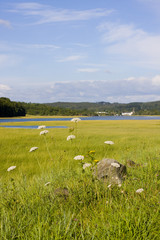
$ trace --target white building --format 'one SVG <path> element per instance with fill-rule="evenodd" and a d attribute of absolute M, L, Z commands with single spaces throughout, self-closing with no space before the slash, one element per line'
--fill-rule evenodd
<path fill-rule="evenodd" d="M 122 113 L 122 116 L 132 116 L 134 112 L 134 111 L 130 112 L 126 112 Z"/>

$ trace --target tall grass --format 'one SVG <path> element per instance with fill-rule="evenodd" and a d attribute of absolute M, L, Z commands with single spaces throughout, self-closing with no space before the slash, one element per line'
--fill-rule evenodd
<path fill-rule="evenodd" d="M 120 239 L 118 240 L 133 239 L 158 240 L 160 233 L 159 227 L 160 221 L 160 122 L 155 120 L 141 121 L 82 121 L 77 124 L 76 134 L 76 138 L 71 141 L 66 141 L 67 136 L 71 134 L 68 129 L 50 129 L 48 134 L 40 136 L 39 134 L 41 130 L 35 129 L 14 129 L 0 128 L 0 151 L 1 155 L 0 166 L 0 195 L 1 227 L 0 231 L 1 239 L 43 239 L 47 240 L 54 239 L 83 239 L 87 240 L 94 239 Z M 73 159 L 77 155 L 85 155 L 84 162 L 89 162 L 88 151 L 95 150 L 95 158 L 99 160 L 105 157 L 117 159 L 120 163 L 125 164 L 128 159 L 135 161 L 139 166 L 133 167 L 127 167 L 127 176 L 121 187 L 113 186 L 109 188 L 100 181 L 93 178 L 89 168 L 84 172 L 79 162 Z M 54 125 L 66 125 L 69 127 L 75 126 L 72 122 L 54 122 Z M 107 140 L 112 140 L 115 144 L 111 146 L 103 144 Z M 7 172 L 9 166 L 17 166 L 13 171 Z M 29 152 L 30 148 L 35 146 L 39 148 L 33 152 Z M 136 193 L 136 190 L 142 188 L 145 190 L 141 193 Z M 53 122 L 45 122 L 45 126 L 53 125 Z M 43 125 L 44 123 L 38 121 L 38 125 Z"/>

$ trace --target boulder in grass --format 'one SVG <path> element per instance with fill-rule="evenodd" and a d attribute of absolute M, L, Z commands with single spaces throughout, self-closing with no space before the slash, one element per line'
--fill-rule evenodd
<path fill-rule="evenodd" d="M 95 166 L 93 174 L 98 178 L 96 179 L 103 180 L 105 182 L 112 184 L 121 184 L 126 174 L 126 166 L 113 159 L 105 158 L 98 162 L 99 163 Z"/>
<path fill-rule="evenodd" d="M 64 197 L 64 199 L 67 199 L 68 195 L 69 197 L 69 192 L 67 188 L 58 188 L 54 190 L 54 195 L 60 197 Z"/>

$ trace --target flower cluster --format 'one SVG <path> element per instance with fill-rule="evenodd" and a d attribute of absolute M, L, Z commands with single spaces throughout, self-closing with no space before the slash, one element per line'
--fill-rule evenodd
<path fill-rule="evenodd" d="M 28 151 L 30 152 L 34 151 L 38 149 L 38 147 L 33 147 Z"/>
<path fill-rule="evenodd" d="M 82 155 L 78 155 L 74 157 L 74 160 L 84 160 L 84 156 Z"/>
<path fill-rule="evenodd" d="M 17 166 L 12 166 L 7 169 L 8 172 L 15 169 L 16 167 Z"/>
<path fill-rule="evenodd" d="M 38 129 L 45 129 L 47 127 L 44 125 L 40 125 L 42 126 L 38 126 Z"/>
<path fill-rule="evenodd" d="M 105 141 L 104 143 L 109 145 L 113 145 L 115 143 L 112 141 Z"/>
<path fill-rule="evenodd" d="M 142 188 L 138 189 L 137 188 L 136 193 L 141 193 L 145 190 Z"/>
<path fill-rule="evenodd" d="M 50 131 L 46 130 L 44 130 L 40 132 L 40 135 L 44 135 L 48 133 Z"/>
<path fill-rule="evenodd" d="M 82 120 L 79 118 L 74 118 L 70 120 L 72 121 L 70 122 L 75 122 L 76 123 Z"/>
<path fill-rule="evenodd" d="M 86 158 L 90 158 L 87 160 L 90 162 L 83 162 L 84 158 L 84 156 L 82 155 L 78 155 L 74 157 L 74 160 L 79 160 L 82 165 L 83 170 L 87 169 L 86 168 L 95 166 L 99 161 L 100 160 L 96 160 L 94 156 L 95 155 L 95 151 L 93 150 L 92 150 L 88 152 L 86 156 Z"/>
<path fill-rule="evenodd" d="M 67 141 L 71 140 L 76 138 L 75 135 L 70 135 L 67 137 Z"/>

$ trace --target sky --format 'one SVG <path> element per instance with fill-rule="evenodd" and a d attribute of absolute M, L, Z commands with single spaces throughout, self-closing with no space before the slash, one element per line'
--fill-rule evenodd
<path fill-rule="evenodd" d="M 41 103 L 62 102 L 101 102 L 99 101 L 124 103 L 135 102 L 144 102 L 160 100 L 160 0 L 59 0 L 0 0 L 0 97 L 6 97 L 13 101 Z"/>

